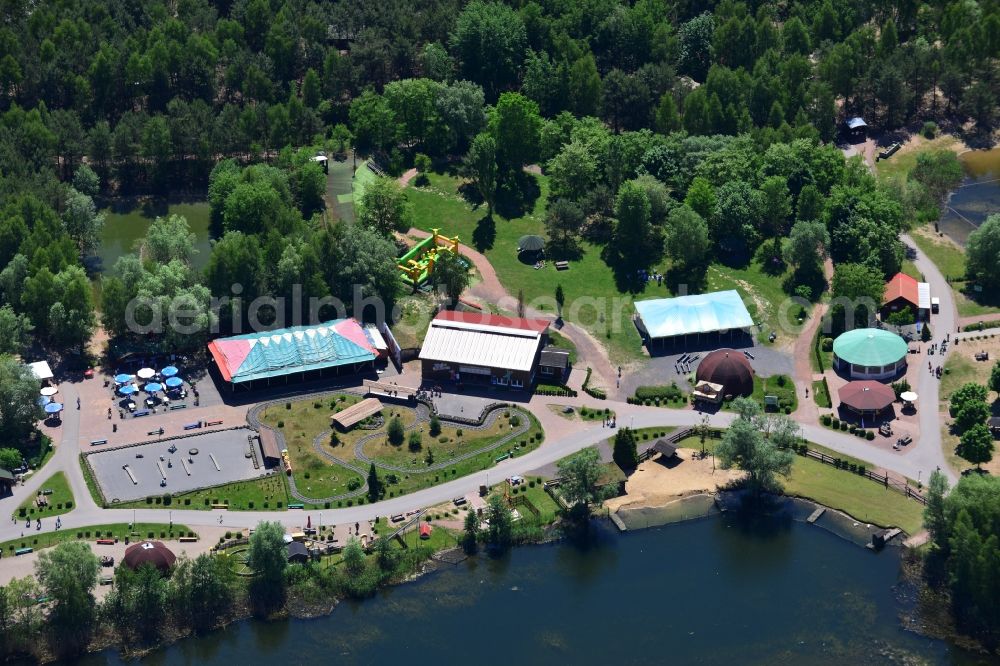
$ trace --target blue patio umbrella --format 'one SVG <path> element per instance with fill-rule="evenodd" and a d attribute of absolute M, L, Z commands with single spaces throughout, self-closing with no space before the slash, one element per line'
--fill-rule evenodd
<path fill-rule="evenodd" d="M 118 389 L 121 394 L 125 395 L 129 395 L 135 393 L 137 389 L 134 385 L 125 385 Z"/>
<path fill-rule="evenodd" d="M 119 374 L 114 377 L 114 381 L 118 384 L 126 384 L 131 381 L 132 377 L 131 375 L 122 373 L 124 374 Z"/>
<path fill-rule="evenodd" d="M 63 404 L 56 402 L 52 402 L 44 406 L 45 412 L 49 414 L 55 414 L 63 410 Z"/>
<path fill-rule="evenodd" d="M 172 377 L 178 374 L 178 369 L 174 366 L 165 366 L 160 372 L 161 376 L 166 377 Z"/>
<path fill-rule="evenodd" d="M 156 382 L 150 382 L 145 385 L 144 390 L 148 393 L 154 393 L 162 390 L 163 386 Z"/>
<path fill-rule="evenodd" d="M 179 387 L 183 385 L 183 381 L 178 377 L 174 376 L 167 378 L 165 382 L 166 386 L 170 388 L 174 388 Z"/>
<path fill-rule="evenodd" d="M 39 406 L 43 407 L 49 404 L 53 400 L 48 396 L 40 396 L 37 402 Z"/>

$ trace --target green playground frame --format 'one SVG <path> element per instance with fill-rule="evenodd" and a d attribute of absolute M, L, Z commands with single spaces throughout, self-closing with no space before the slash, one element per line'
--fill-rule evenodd
<path fill-rule="evenodd" d="M 432 229 L 432 235 L 420 241 L 398 259 L 398 267 L 403 281 L 415 288 L 419 287 L 432 277 L 435 264 L 440 254 L 444 252 L 459 256 L 459 236 L 449 238 L 440 234 L 438 229 Z"/>

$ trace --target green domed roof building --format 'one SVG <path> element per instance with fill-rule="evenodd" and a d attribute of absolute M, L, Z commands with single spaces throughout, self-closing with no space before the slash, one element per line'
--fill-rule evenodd
<path fill-rule="evenodd" d="M 848 331 L 839 336 L 834 342 L 833 347 L 835 369 L 852 379 L 886 379 L 893 378 L 906 371 L 908 344 L 898 335 L 881 329 L 867 328 Z"/>

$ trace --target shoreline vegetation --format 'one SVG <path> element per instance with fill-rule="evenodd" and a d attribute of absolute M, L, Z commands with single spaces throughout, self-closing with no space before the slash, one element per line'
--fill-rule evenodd
<path fill-rule="evenodd" d="M 162 628 L 142 640 L 140 629 L 115 616 L 113 602 L 101 603 L 88 652 L 118 649 L 123 658 L 134 659 L 189 637 L 249 619 L 312 618 L 330 614 L 342 600 L 368 598 L 384 587 L 409 582 L 439 569 L 437 558 L 450 562 L 475 553 L 481 545 L 491 555 L 517 545 L 577 539 L 575 512 L 567 512 L 558 491 L 545 488 L 540 479 L 532 478 L 523 487 L 510 489 L 503 483 L 492 487 L 485 514 L 491 523 L 503 524 L 493 513 L 505 494 L 517 508 L 540 503 L 543 495 L 554 508 L 522 512 L 521 520 L 508 522 L 505 534 L 476 528 L 472 544 L 466 532 L 453 529 L 461 517 L 451 506 L 429 509 L 419 523 L 433 526 L 431 540 L 418 540 L 415 525 L 402 538 L 386 539 L 386 522 L 376 520 L 376 533 L 380 535 L 366 555 L 357 543 L 349 543 L 341 553 L 303 566 L 281 566 L 281 573 L 272 581 L 277 587 L 278 605 L 263 608 L 254 596 L 259 577 L 233 574 L 243 560 L 239 548 L 224 549 L 211 556 L 204 555 L 180 565 L 180 582 L 164 578 Z M 801 522 L 821 506 L 833 519 L 823 519 L 818 526 L 859 545 L 870 539 L 872 525 L 889 526 L 874 518 L 862 519 L 843 508 L 818 502 L 807 489 L 813 478 L 802 482 L 805 492 L 794 484 L 797 465 L 811 463 L 849 482 L 868 482 L 855 474 L 795 456 L 785 495 L 773 497 L 769 510 Z M 673 498 L 665 504 L 645 503 L 640 496 L 617 510 L 674 507 L 685 509 L 660 520 L 646 520 L 642 527 L 630 526 L 627 531 L 706 517 L 734 508 L 741 493 L 722 489 Z M 200 628 L 188 624 L 178 612 L 185 607 L 184 595 L 191 595 L 190 566 L 216 573 L 217 594 L 226 600 Z M 45 647 L 34 646 L 31 655 L 42 662 L 60 657 Z M 129 589 L 130 577 L 138 574 L 117 575 L 114 590 Z M 604 470 L 598 483 L 624 484 Z M 611 519 L 611 512 L 602 505 L 593 518 L 600 520 Z M 19 589 L 17 580 L 0 591 L 0 596 Z M 97 534 L 108 530 L 91 528 L 71 531 Z M 284 565 L 284 542 L 275 546 Z M 713 451 L 718 441 L 708 440 L 705 447 Z M 174 525 L 174 532 L 187 533 L 188 528 Z M 686 443 L 692 447 L 700 445 L 693 436 Z M 267 530 L 264 522 L 253 534 Z M 705 509 L 706 496 L 711 499 L 709 509 Z M 690 502 L 694 511 L 685 510 Z M 899 499 L 917 504 L 899 495 Z"/>

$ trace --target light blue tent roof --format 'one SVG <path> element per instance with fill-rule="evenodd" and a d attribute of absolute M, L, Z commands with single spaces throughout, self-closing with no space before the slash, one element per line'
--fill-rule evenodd
<path fill-rule="evenodd" d="M 641 301 L 634 303 L 642 325 L 650 338 L 663 338 L 681 335 L 750 328 L 754 323 L 738 292 L 733 290 L 710 293 Z"/>
<path fill-rule="evenodd" d="M 867 127 L 867 124 L 862 117 L 853 117 L 847 120 L 847 124 L 848 128 L 853 130 L 856 129 Z"/>

